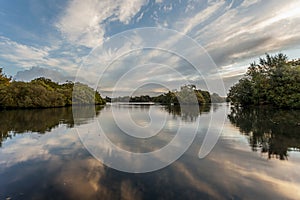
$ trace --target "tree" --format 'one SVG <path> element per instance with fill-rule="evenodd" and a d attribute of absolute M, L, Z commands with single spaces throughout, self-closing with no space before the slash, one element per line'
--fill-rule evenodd
<path fill-rule="evenodd" d="M 272 57 L 268 54 L 266 54 L 266 58 L 260 58 L 259 64 L 251 63 L 246 74 L 238 83 L 231 87 L 229 91 L 228 98 L 231 102 L 236 103 L 243 105 L 247 105 L 251 104 L 255 105 L 266 104 L 270 104 L 278 107 L 295 108 L 300 108 L 300 69 L 299 60 L 293 61 L 288 61 L 287 56 L 280 53 Z"/>
<path fill-rule="evenodd" d="M 246 78 L 242 78 L 244 79 L 240 79 L 238 83 L 231 87 L 228 94 L 228 98 L 232 103 L 237 104 L 247 105 L 255 103 L 253 98 L 252 95 L 254 92 L 253 86 L 252 82 L 248 79 Z"/>
<path fill-rule="evenodd" d="M 225 102 L 226 99 L 225 98 L 220 96 L 216 93 L 214 93 L 210 95 L 211 99 L 211 102 L 214 103 L 221 103 Z"/>
<path fill-rule="evenodd" d="M 11 77 L 7 77 L 7 76 L 3 74 L 3 70 L 4 69 L 0 68 L 0 86 L 3 85 L 7 86 L 7 84 L 8 86 L 11 80 Z"/>
<path fill-rule="evenodd" d="M 210 103 L 210 97 L 208 92 L 206 91 L 197 90 L 195 85 L 184 85 L 183 87 L 182 85 L 180 91 L 176 91 L 172 92 L 170 91 L 161 95 L 152 98 L 152 101 L 157 102 L 163 104 L 172 104 L 176 105 L 181 104 L 201 104 Z M 206 94 L 205 99 L 203 95 L 203 94 Z"/>
<path fill-rule="evenodd" d="M 76 83 L 68 82 L 63 84 L 59 84 L 49 79 L 43 77 L 35 79 L 30 82 L 12 81 L 3 74 L 2 75 L 2 68 L 0 71 L 0 108 L 37 108 L 58 107 L 67 106 L 75 104 L 105 104 L 105 100 L 103 100 L 99 92 L 94 90 L 87 85 L 80 83 Z M 75 93 L 74 90 L 74 85 L 75 87 Z"/>

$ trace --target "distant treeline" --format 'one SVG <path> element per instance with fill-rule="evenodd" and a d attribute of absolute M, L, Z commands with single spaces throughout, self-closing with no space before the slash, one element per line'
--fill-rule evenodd
<path fill-rule="evenodd" d="M 243 106 L 252 105 L 258 105 L 265 104 L 272 105 L 276 107 L 287 108 L 300 108 L 300 59 L 296 60 L 288 61 L 287 56 L 280 53 L 272 57 L 266 53 L 266 58 L 260 58 L 259 64 L 255 63 L 251 63 L 245 76 L 236 84 L 230 88 L 228 96 L 228 100 L 234 104 L 238 104 Z"/>
<path fill-rule="evenodd" d="M 101 98 L 99 92 L 94 90 L 85 84 L 79 83 L 68 82 L 61 84 L 52 81 L 52 80 L 41 77 L 33 80 L 31 82 L 11 81 L 11 78 L 6 76 L 2 73 L 2 69 L 0 67 L 0 108 L 37 108 L 60 107 L 73 105 L 100 104 L 105 104 L 105 100 Z"/>
<path fill-rule="evenodd" d="M 172 104 L 176 105 L 181 104 L 192 104 L 196 103 L 200 104 L 215 103 L 220 103 L 225 102 L 226 99 L 224 97 L 220 97 L 219 95 L 215 93 L 211 94 L 207 91 L 196 89 L 196 85 L 185 85 L 180 88 L 180 91 L 170 91 L 166 93 L 154 97 L 150 97 L 149 95 L 134 96 L 134 97 L 127 96 L 114 98 L 106 97 L 106 101 L 109 102 L 153 102 L 167 105 Z"/>

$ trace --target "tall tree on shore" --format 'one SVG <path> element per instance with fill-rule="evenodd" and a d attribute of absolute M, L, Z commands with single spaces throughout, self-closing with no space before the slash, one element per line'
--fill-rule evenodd
<path fill-rule="evenodd" d="M 279 107 L 296 108 L 300 108 L 300 60 L 289 61 L 286 55 L 280 53 L 273 56 L 266 54 L 266 58 L 260 58 L 259 63 L 251 63 L 246 74 L 238 83 L 231 87 L 229 91 L 228 98 L 231 102 L 243 105 L 251 105 L 270 104 Z"/>

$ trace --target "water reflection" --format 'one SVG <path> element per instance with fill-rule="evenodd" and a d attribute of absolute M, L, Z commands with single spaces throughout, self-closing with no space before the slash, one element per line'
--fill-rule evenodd
<path fill-rule="evenodd" d="M 61 124 L 66 124 L 69 129 L 74 126 L 73 114 L 82 118 L 83 119 L 79 121 L 75 124 L 86 123 L 90 119 L 98 115 L 103 106 L 81 106 L 83 107 L 78 106 L 73 108 L 69 107 L 58 108 L 40 109 L 33 109 L 11 110 L 0 110 L 0 121 L 1 125 L 0 132 L 0 147 L 2 146 L 2 142 L 11 137 L 17 134 L 21 134 L 25 132 L 35 132 L 41 134 L 43 134 L 50 131 L 54 128 Z"/>
<path fill-rule="evenodd" d="M 23 125 L 28 128 L 16 128 L 17 120 L 23 120 L 25 111 L 15 111 L 20 117 L 14 115 L 8 119 L 15 120 L 5 129 L 10 131 L 35 130 L 36 133 L 23 132 L 6 141 L 0 149 L 0 199 L 123 199 L 300 199 L 299 189 L 300 185 L 300 176 L 299 171 L 300 157 L 291 154 L 287 163 L 275 159 L 271 160 L 261 159 L 249 150 L 248 144 L 240 141 L 221 138 L 211 153 L 204 159 L 198 159 L 197 155 L 208 125 L 206 122 L 215 114 L 223 115 L 225 106 L 218 106 L 214 113 L 213 104 L 209 113 L 203 110 L 200 116 L 200 124 L 195 140 L 185 154 L 172 164 L 165 168 L 154 172 L 141 174 L 134 174 L 117 171 L 104 165 L 93 157 L 83 146 L 76 132 L 72 126 L 83 127 L 98 121 L 104 129 L 111 129 L 108 136 L 128 145 L 129 150 L 140 151 L 147 148 L 161 147 L 163 135 L 174 134 L 173 127 L 176 131 L 177 122 L 184 121 L 183 123 L 190 127 L 195 127 L 199 125 L 193 121 L 185 122 L 181 117 L 182 113 L 173 111 L 168 112 L 168 108 L 157 106 L 151 108 L 143 106 L 120 106 L 117 114 L 121 116 L 123 112 L 131 111 L 133 119 L 141 119 L 141 125 L 149 121 L 148 116 L 149 110 L 160 115 L 167 114 L 170 126 L 150 143 L 126 143 L 127 139 L 115 134 L 119 131 L 113 128 L 114 124 L 112 120 L 110 106 L 107 106 L 95 115 L 90 112 L 80 111 L 76 115 L 82 113 L 78 125 L 72 121 L 72 110 L 54 109 L 58 111 L 34 110 L 32 112 L 48 112 L 43 119 L 35 114 L 28 114 L 36 117 L 29 118 L 26 122 L 41 123 L 45 125 L 35 125 L 41 129 L 32 129 L 33 125 Z M 269 130 L 264 118 L 267 114 L 274 123 L 278 123 L 277 129 L 289 131 L 291 136 L 297 135 L 296 130 L 285 127 L 281 123 L 291 125 L 299 119 L 299 113 L 261 110 L 232 110 L 229 119 L 243 131 L 250 133 L 257 131 L 253 129 Z M 226 120 L 225 132 L 231 132 L 235 131 L 239 138 L 245 138 Z M 1 114 L 1 129 L 6 119 Z M 37 141 L 29 135 L 40 135 Z M 280 134 L 274 134 L 274 129 L 271 137 L 278 138 Z M 48 118 L 53 122 L 46 126 Z M 87 117 L 85 124 L 81 124 L 85 117 Z M 217 126 L 221 123 L 216 122 L 212 126 Z M 217 127 L 211 127 L 212 132 Z M 45 127 L 50 127 L 49 132 Z"/>
<path fill-rule="evenodd" d="M 174 116 L 179 116 L 184 121 L 188 121 L 192 122 L 196 121 L 199 116 L 203 113 L 209 113 L 212 107 L 214 108 L 214 111 L 216 111 L 217 107 L 217 105 L 207 104 L 206 104 L 198 106 L 199 105 L 190 105 L 192 106 L 186 105 L 179 106 L 171 105 L 167 105 L 162 108 L 168 112 L 168 113 L 173 115 Z"/>
<path fill-rule="evenodd" d="M 232 107 L 231 112 L 228 116 L 230 122 L 239 128 L 241 132 L 249 137 L 249 142 L 253 151 L 261 151 L 262 155 L 266 155 L 269 159 L 273 158 L 277 158 L 281 160 L 285 160 L 288 159 L 288 151 L 300 151 L 300 110 L 280 110 L 268 107 L 254 107 L 246 108 L 236 107 Z"/>

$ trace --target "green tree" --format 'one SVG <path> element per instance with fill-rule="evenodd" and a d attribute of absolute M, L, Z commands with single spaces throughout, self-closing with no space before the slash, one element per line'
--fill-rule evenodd
<path fill-rule="evenodd" d="M 251 63 L 245 76 L 236 84 L 230 88 L 228 95 L 228 100 L 234 103 L 245 105 L 254 104 L 252 105 L 266 104 L 270 104 L 278 107 L 295 108 L 300 108 L 300 69 L 299 60 L 293 61 L 288 61 L 287 56 L 280 53 L 272 57 L 268 54 L 266 54 L 266 58 L 260 58 L 259 64 Z"/>
<path fill-rule="evenodd" d="M 35 79 L 29 82 L 14 81 L 10 82 L 11 79 L 2 74 L 2 68 L 0 71 L 0 108 L 37 108 L 58 107 L 67 106 L 75 104 L 105 104 L 105 100 L 103 100 L 99 92 L 94 90 L 87 85 L 80 83 L 76 83 L 68 82 L 63 84 L 59 84 L 49 79 L 43 77 Z M 75 92 L 73 91 L 75 86 Z"/>
<path fill-rule="evenodd" d="M 0 68 L 0 87 L 2 85 L 6 86 L 9 85 L 10 81 L 11 81 L 11 77 L 7 77 L 7 76 L 3 74 L 3 70 L 4 69 Z"/>

